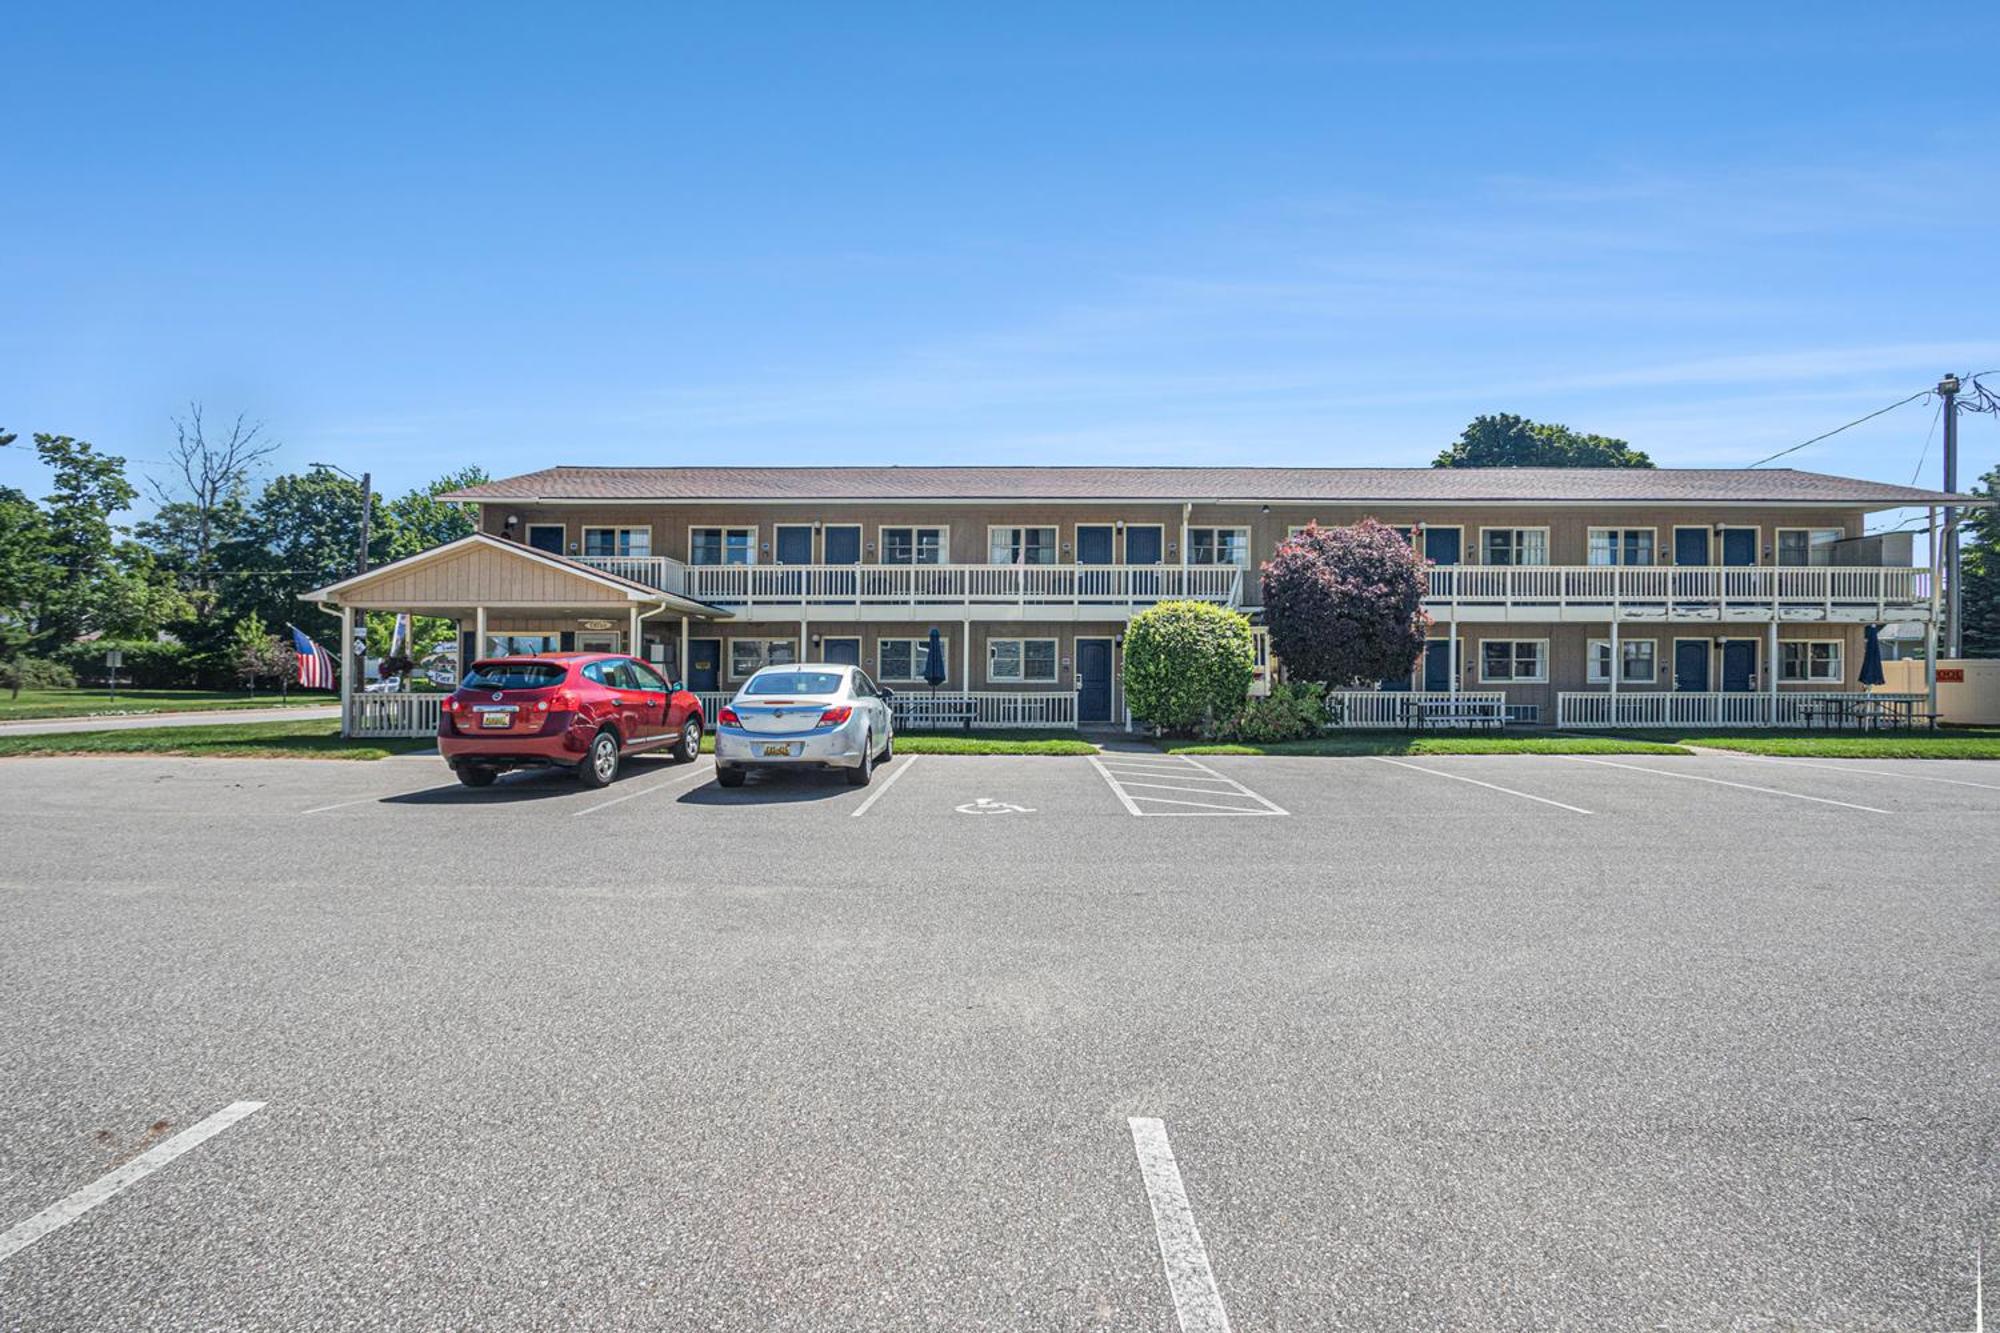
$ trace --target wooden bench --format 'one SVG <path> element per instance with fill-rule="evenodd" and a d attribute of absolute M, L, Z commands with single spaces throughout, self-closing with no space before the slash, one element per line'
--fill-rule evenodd
<path fill-rule="evenodd" d="M 1405 728 L 1412 731 L 1430 728 L 1503 728 L 1506 720 L 1504 704 L 1490 700 L 1406 700 L 1401 704 Z"/>

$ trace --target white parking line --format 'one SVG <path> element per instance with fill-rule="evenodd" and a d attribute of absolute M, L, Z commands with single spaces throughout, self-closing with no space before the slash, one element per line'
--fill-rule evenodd
<path fill-rule="evenodd" d="M 1384 763 L 1437 777 L 1452 779 L 1570 811 L 1582 815 L 1592 815 L 1591 811 L 1562 802 L 1458 774 L 1430 768 L 1377 755 L 1372 757 Z"/>
<path fill-rule="evenodd" d="M 1143 766 L 1135 765 L 1124 756 L 1114 753 L 1109 764 L 1092 755 L 1090 761 L 1133 816 L 1191 816 L 1196 814 L 1248 816 L 1287 815 L 1287 811 L 1237 781 L 1187 757 L 1176 756 L 1144 761 Z M 1214 802 L 1197 802 L 1149 794 L 1154 788 L 1221 798 Z M 1248 808 L 1226 802 L 1233 797 L 1256 802 L 1260 808 Z M 1139 779 L 1179 778 L 1188 785 Z M 1169 810 L 1150 806 L 1196 807 Z"/>
<path fill-rule="evenodd" d="M 1702 748 L 1702 754 L 1787 766 L 1798 766 L 1820 768 L 1835 771 L 2000 791 L 2000 784 L 1983 783 L 1924 774 L 1851 767 L 1851 761 L 1821 761 L 1749 754 L 1727 750 Z"/>
<path fill-rule="evenodd" d="M 850 817 L 859 817 L 866 813 L 915 763 L 917 756 L 905 756 L 898 767 L 850 813 Z"/>
<path fill-rule="evenodd" d="M 263 1107 L 264 1102 L 238 1101 L 154 1147 L 119 1168 L 0 1234 L 0 1262 L 82 1216 L 119 1192 Z"/>
<path fill-rule="evenodd" d="M 302 815 L 311 815 L 346 808 L 357 805 L 388 800 L 391 796 L 405 793 L 392 793 L 390 794 L 376 794 L 313 808 L 299 812 Z"/>
<path fill-rule="evenodd" d="M 1690 780 L 1785 797 L 1871 813 L 1888 814 L 1892 812 L 1858 804 L 1687 773 L 1655 769 L 1636 765 L 1572 755 L 1562 757 L 1572 761 L 1620 768 L 1658 776 Z"/>
<path fill-rule="evenodd" d="M 1163 1123 L 1159 1119 L 1132 1117 L 1128 1122 L 1153 1217 L 1158 1246 L 1182 1333 L 1229 1333 L 1230 1325 Z"/>
<path fill-rule="evenodd" d="M 677 785 L 693 778 L 713 776 L 713 765 L 703 766 L 698 763 L 690 770 L 643 789 L 631 791 L 589 807 L 572 812 L 572 817 L 579 817 L 593 813 L 629 800 L 648 795 L 671 786 Z"/>

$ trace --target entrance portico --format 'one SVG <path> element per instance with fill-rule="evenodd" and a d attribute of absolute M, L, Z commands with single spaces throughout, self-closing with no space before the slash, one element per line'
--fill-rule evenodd
<path fill-rule="evenodd" d="M 599 649 L 628 652 L 655 662 L 672 678 L 684 676 L 689 637 L 696 627 L 730 619 L 731 612 L 548 552 L 486 534 L 474 534 L 301 596 L 340 618 L 339 652 L 345 667 L 339 674 L 344 736 L 425 735 L 435 732 L 442 693 L 413 689 L 378 694 L 355 690 L 361 660 L 354 643 L 357 618 L 370 612 L 401 613 L 449 619 L 457 623 L 460 672 L 475 658 L 499 653 Z"/>

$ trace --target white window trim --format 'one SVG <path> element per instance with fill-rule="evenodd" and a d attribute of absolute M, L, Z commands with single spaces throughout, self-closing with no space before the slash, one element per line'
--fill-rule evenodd
<path fill-rule="evenodd" d="M 1054 535 L 1050 548 L 1056 558 L 1049 565 L 1065 563 L 1061 560 L 1062 552 L 1062 528 L 1060 524 L 1034 523 L 1030 524 L 988 524 L 987 529 L 987 563 L 996 567 L 1015 567 L 1011 560 L 1002 566 L 993 560 L 994 535 L 1001 532 L 1022 534 L 1021 544 L 1025 550 L 1025 534 L 1029 531 L 1046 531 Z M 1050 565 L 1035 566 L 1030 564 L 1029 568 L 1046 568 Z"/>
<path fill-rule="evenodd" d="M 779 553 L 781 549 L 781 534 L 788 529 L 804 529 L 808 534 L 808 559 L 804 564 L 811 565 L 818 563 L 817 525 L 810 523 L 778 523 L 772 525 L 772 564 L 780 564 Z M 752 545 L 753 557 L 756 551 L 757 538 L 753 531 Z M 690 533 L 690 551 L 692 542 L 692 527 Z M 796 568 L 801 566 L 790 566 Z"/>
<path fill-rule="evenodd" d="M 1652 537 L 1653 564 L 1657 566 L 1661 553 L 1659 527 L 1650 525 L 1592 525 L 1587 528 L 1583 563 L 1590 566 L 1591 538 L 1600 533 L 1615 533 L 1620 535 L 1621 539 L 1618 545 L 1622 555 L 1622 535 L 1633 532 L 1649 532 Z M 1625 567 L 1642 568 L 1651 566 L 1626 566 L 1621 563 L 1608 566 L 1593 566 L 1601 568 Z"/>
<path fill-rule="evenodd" d="M 1478 640 L 1479 677 L 1481 684 L 1514 684 L 1518 685 L 1545 684 L 1549 681 L 1550 667 L 1549 654 L 1550 640 L 1546 638 L 1507 638 L 1491 637 Z M 1512 676 L 1498 679 L 1488 676 L 1486 666 L 1486 645 L 1503 642 L 1513 646 L 1522 643 L 1533 643 L 1540 646 L 1537 656 L 1538 674 L 1533 677 Z"/>
<path fill-rule="evenodd" d="M 1659 639 L 1650 636 L 1628 637 L 1621 636 L 1619 641 L 1621 662 L 1625 645 L 1642 642 L 1652 644 L 1653 650 L 1651 658 L 1652 672 L 1644 677 L 1628 677 L 1619 673 L 1618 680 L 1619 685 L 1638 684 L 1654 685 L 1658 680 L 1660 664 Z M 1607 685 L 1611 683 L 1611 675 L 1597 675 L 1596 652 L 1599 646 L 1605 647 L 1608 653 L 1611 642 L 1610 638 L 1589 638 L 1586 645 L 1586 683 L 1596 685 Z"/>
<path fill-rule="evenodd" d="M 1122 529 L 1117 532 L 1118 544 L 1115 553 L 1120 561 L 1130 566 L 1129 535 L 1134 529 L 1152 529 L 1159 533 L 1158 549 L 1159 553 L 1157 565 L 1140 566 L 1146 568 L 1164 567 L 1168 558 L 1166 538 L 1167 525 L 1163 523 L 1130 523 L 1114 522 L 1114 529 Z"/>
<path fill-rule="evenodd" d="M 891 684 L 925 683 L 922 671 L 923 656 L 928 652 L 928 634 L 920 637 L 896 635 L 879 636 L 875 641 L 876 673 L 871 673 L 871 679 Z M 911 645 L 910 674 L 905 676 L 890 676 L 882 670 L 881 647 L 888 643 L 907 643 Z M 947 670 L 947 682 L 952 678 L 950 636 L 940 634 L 940 643 Z"/>
<path fill-rule="evenodd" d="M 694 555 L 695 536 L 698 531 L 716 531 L 723 534 L 723 551 L 727 551 L 727 536 L 733 532 L 745 532 L 749 534 L 748 552 L 750 565 L 758 564 L 759 526 L 754 524 L 732 524 L 698 523 L 689 525 L 687 532 L 687 562 L 690 567 L 727 567 L 726 565 L 714 566 L 696 566 Z"/>
<path fill-rule="evenodd" d="M 1836 541 L 1847 539 L 1847 528 L 1834 526 L 1808 526 L 1786 525 L 1772 528 L 1773 538 L 1772 564 L 1779 565 L 1782 552 L 1782 538 L 1787 533 L 1804 533 L 1807 537 L 1808 562 L 1806 566 L 1784 566 L 1791 568 L 1810 567 L 1810 558 L 1813 547 L 1812 533 L 1834 533 Z"/>
<path fill-rule="evenodd" d="M 559 522 L 530 522 L 524 525 L 524 535 L 527 545 L 532 549 L 536 549 L 533 544 L 533 535 L 536 529 L 544 529 L 555 528 L 561 535 L 556 552 L 567 557 L 568 553 L 567 534 L 567 524 Z"/>
<path fill-rule="evenodd" d="M 579 551 L 588 557 L 589 549 L 589 534 L 593 532 L 625 532 L 629 533 L 644 532 L 646 536 L 647 556 L 654 554 L 652 539 L 652 524 L 621 524 L 588 524 L 579 526 Z M 593 558 L 646 558 L 614 555 L 609 557 L 590 557 Z"/>
<path fill-rule="evenodd" d="M 771 643 L 786 643 L 793 647 L 793 664 L 799 664 L 799 640 L 794 636 L 738 636 L 728 638 L 724 645 L 723 667 L 726 679 L 736 681 L 746 680 L 765 666 L 770 665 L 768 648 Z M 735 669 L 735 646 L 740 642 L 754 642 L 764 645 L 759 665 L 746 674 L 738 674 Z"/>
<path fill-rule="evenodd" d="M 986 642 L 986 679 L 989 684 L 1056 684 L 1060 682 L 1061 670 L 1060 639 L 1052 636 L 1037 636 L 989 638 Z M 1032 642 L 1050 644 L 1054 650 L 1051 655 L 1052 673 L 1049 677 L 1030 676 L 1026 674 L 1026 645 Z M 1023 673 L 1018 676 L 996 676 L 994 669 L 994 650 L 997 645 L 1011 643 L 1021 645 L 1020 659 Z"/>
<path fill-rule="evenodd" d="M 940 533 L 940 565 L 952 565 L 951 528 L 949 524 L 905 523 L 878 524 L 874 560 L 868 560 L 866 551 L 863 552 L 863 563 L 868 564 L 888 565 L 886 558 L 887 545 L 884 534 L 891 528 L 912 530 L 913 534 L 924 531 L 934 531 Z"/>
<path fill-rule="evenodd" d="M 1190 524 L 1184 530 L 1184 554 L 1190 566 L 1201 568 L 1231 568 L 1250 569 L 1255 568 L 1255 559 L 1251 548 L 1252 528 L 1248 525 Z M 1196 566 L 1192 560 L 1193 546 L 1192 536 L 1196 531 L 1241 533 L 1243 537 L 1243 562 L 1212 562 Z"/>
<path fill-rule="evenodd" d="M 1845 641 L 1837 638 L 1788 638 L 1779 640 L 1777 671 L 1780 684 L 1824 685 L 1837 685 L 1845 682 Z M 1827 644 L 1833 649 L 1833 664 L 1835 672 L 1832 676 L 1819 677 L 1811 675 L 1810 645 Z M 1786 647 L 1793 644 L 1807 645 L 1802 661 L 1806 675 L 1785 675 Z"/>
<path fill-rule="evenodd" d="M 1553 548 L 1551 528 L 1546 525 L 1528 525 L 1508 524 L 1479 527 L 1478 562 L 1481 566 L 1509 568 L 1532 568 L 1549 567 L 1553 562 Z M 1486 566 L 1487 541 L 1485 536 L 1492 531 L 1517 532 L 1539 532 L 1543 534 L 1543 562 L 1539 565 Z M 1461 538 L 1461 564 L 1465 563 L 1463 547 Z"/>

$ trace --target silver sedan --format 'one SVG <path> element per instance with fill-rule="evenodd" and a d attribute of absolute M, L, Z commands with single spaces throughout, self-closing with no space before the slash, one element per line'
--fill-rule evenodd
<path fill-rule="evenodd" d="M 718 713 L 715 730 L 716 779 L 724 788 L 742 786 L 750 768 L 804 765 L 845 769 L 849 785 L 868 786 L 875 764 L 893 757 L 892 690 L 877 685 L 859 668 L 842 664 L 799 664 L 763 668 L 750 678 Z"/>

